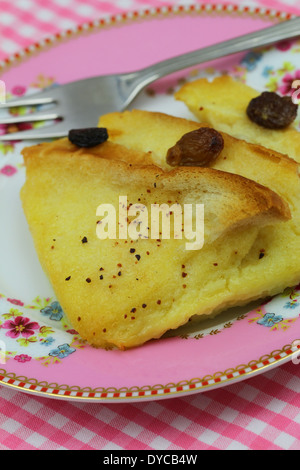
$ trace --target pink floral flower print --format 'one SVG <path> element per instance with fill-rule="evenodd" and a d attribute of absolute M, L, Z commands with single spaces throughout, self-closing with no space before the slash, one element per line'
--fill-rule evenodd
<path fill-rule="evenodd" d="M 68 333 L 74 335 L 78 335 L 78 332 L 74 329 L 70 329 L 65 331 Z"/>
<path fill-rule="evenodd" d="M 19 338 L 20 334 L 24 337 L 28 338 L 34 334 L 34 330 L 39 329 L 39 326 L 37 322 L 33 322 L 28 318 L 19 316 L 13 319 L 5 321 L 0 327 L 6 329 L 10 330 L 5 335 L 14 339 Z"/>
<path fill-rule="evenodd" d="M 10 165 L 5 165 L 0 171 L 0 173 L 4 175 L 9 177 L 14 175 L 17 171 L 18 170 L 14 167 Z"/>
<path fill-rule="evenodd" d="M 11 133 L 23 130 L 29 130 L 33 128 L 33 127 L 32 123 L 28 122 L 23 122 L 25 123 L 19 123 L 18 125 L 14 124 L 0 124 L 0 135 L 8 134 Z M 18 142 L 13 140 L 10 142 Z M 17 113 L 16 116 L 18 115 Z"/>
<path fill-rule="evenodd" d="M 293 82 L 296 80 L 300 80 L 300 69 L 293 74 L 289 73 L 288 73 L 284 76 L 280 85 L 277 90 L 283 95 L 291 95 L 295 90 L 292 86 Z"/>
<path fill-rule="evenodd" d="M 20 354 L 22 355 L 17 355 L 14 357 L 14 361 L 15 360 L 19 362 L 22 362 L 23 363 L 31 361 L 32 357 L 25 354 Z"/>
<path fill-rule="evenodd" d="M 0 135 L 2 135 L 6 134 L 7 125 L 5 124 L 0 124 Z"/>
<path fill-rule="evenodd" d="M 20 301 L 21 300 L 7 298 L 7 302 L 8 301 L 13 304 L 19 306 L 24 306 L 24 303 Z"/>
<path fill-rule="evenodd" d="M 29 130 L 33 128 L 33 127 L 32 123 L 26 122 L 22 123 L 20 123 L 18 124 L 18 128 L 19 132 L 21 130 Z"/>
<path fill-rule="evenodd" d="M 282 41 L 281 41 L 275 45 L 276 49 L 277 49 L 284 52 L 285 51 L 289 50 L 292 47 L 293 43 L 292 41 L 284 40 Z"/>
<path fill-rule="evenodd" d="M 25 91 L 26 93 L 26 89 L 25 87 L 21 85 L 17 85 L 16 87 L 15 85 L 11 91 L 13 95 L 20 96 L 24 95 Z"/>

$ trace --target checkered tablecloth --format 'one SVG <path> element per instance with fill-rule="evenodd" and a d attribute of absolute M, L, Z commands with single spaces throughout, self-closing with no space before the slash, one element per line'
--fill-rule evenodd
<path fill-rule="evenodd" d="M 260 450 L 300 450 L 300 366 L 290 362 L 266 373 L 236 384 L 199 394 L 151 402 L 107 404 L 71 402 L 29 395 L 10 388 L 0 386 L 0 450 L 60 449 L 135 450 L 211 450 L 215 449 L 228 450 L 251 449 Z M 24 47 L 49 35 L 98 17 L 147 7 L 191 3 L 191 1 L 179 0 L 168 1 L 150 0 L 0 0 L 0 60 Z M 300 0 L 284 0 L 236 1 L 240 4 L 256 5 L 279 9 L 300 15 Z"/>
<path fill-rule="evenodd" d="M 299 428 L 300 424 L 300 403 L 299 399 L 300 381 L 299 366 L 288 363 L 267 373 L 227 387 L 191 396 L 136 404 L 106 404 L 76 403 L 31 396 L 2 387 L 0 389 L 0 449 L 58 449 L 147 450 L 245 450 L 249 449 L 262 450 L 300 450 Z"/>

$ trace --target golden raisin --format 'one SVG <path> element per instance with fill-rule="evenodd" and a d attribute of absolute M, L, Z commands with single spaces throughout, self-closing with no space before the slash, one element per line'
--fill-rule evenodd
<path fill-rule="evenodd" d="M 263 127 L 270 129 L 281 129 L 286 127 L 294 121 L 297 115 L 298 105 L 293 103 L 289 96 L 282 97 L 274 92 L 263 92 L 262 94 L 250 101 L 246 111 L 250 120 Z"/>
<path fill-rule="evenodd" d="M 168 150 L 166 159 L 168 164 L 172 166 L 210 166 L 217 158 L 224 147 L 224 143 L 222 135 L 214 129 L 206 127 L 202 127 L 188 133 L 184 134 L 176 144 Z"/>

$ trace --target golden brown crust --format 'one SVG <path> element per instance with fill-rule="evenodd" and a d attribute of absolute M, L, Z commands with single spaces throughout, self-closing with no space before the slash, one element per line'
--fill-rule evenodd
<path fill-rule="evenodd" d="M 63 158 L 74 155 L 83 155 L 87 153 L 86 149 L 77 147 L 68 140 L 68 138 L 64 138 L 48 143 L 44 143 L 24 148 L 22 152 L 25 162 L 27 158 L 43 155 L 46 158 L 50 156 L 54 152 L 59 154 L 61 158 Z M 149 163 L 147 155 L 143 152 L 133 150 L 129 150 L 123 146 L 116 144 L 111 144 L 111 142 L 106 142 L 104 143 L 89 149 L 89 155 L 113 160 L 122 160 L 127 161 L 131 160 L 137 164 L 145 165 Z"/>
<path fill-rule="evenodd" d="M 273 191 L 255 182 L 244 177 L 212 168 L 198 167 L 177 167 L 168 172 L 153 165 L 142 165 L 147 159 L 147 155 L 129 150 L 117 144 L 106 142 L 92 149 L 85 149 L 76 147 L 65 138 L 49 144 L 43 144 L 38 146 L 28 147 L 23 150 L 24 162 L 28 165 L 28 159 L 45 159 L 55 157 L 59 159 L 71 159 L 79 156 L 82 162 L 86 161 L 93 171 L 104 171 L 111 175 L 111 181 L 118 181 L 125 178 L 128 185 L 147 185 L 151 188 L 155 182 L 157 189 L 172 191 L 182 190 L 191 192 L 195 196 L 207 193 L 222 195 L 224 202 L 224 214 L 227 210 L 226 204 L 231 205 L 230 218 L 226 223 L 227 227 L 235 224 L 237 220 L 248 218 L 254 222 L 253 217 L 273 219 L 288 220 L 291 216 L 288 204 Z M 135 159 L 134 165 L 127 160 L 133 155 Z M 137 165 L 137 158 L 141 164 Z"/>

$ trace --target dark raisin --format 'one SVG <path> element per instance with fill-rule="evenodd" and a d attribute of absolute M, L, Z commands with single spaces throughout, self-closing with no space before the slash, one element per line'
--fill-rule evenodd
<path fill-rule="evenodd" d="M 176 145 L 170 148 L 167 153 L 167 163 L 172 166 L 210 166 L 218 157 L 224 146 L 224 141 L 222 136 L 219 132 L 211 128 L 203 127 L 185 134 L 181 138 L 176 144 Z"/>
<path fill-rule="evenodd" d="M 87 148 L 95 146 L 100 144 L 104 142 L 108 139 L 108 133 L 106 128 L 99 128 L 92 128 L 74 129 L 70 130 L 68 137 L 71 143 L 72 143 L 79 147 L 83 147 Z"/>
<path fill-rule="evenodd" d="M 246 111 L 250 120 L 263 127 L 270 129 L 281 129 L 286 127 L 294 121 L 297 115 L 298 105 L 293 103 L 289 96 L 280 97 L 276 92 L 263 92 L 262 94 L 250 101 Z"/>

